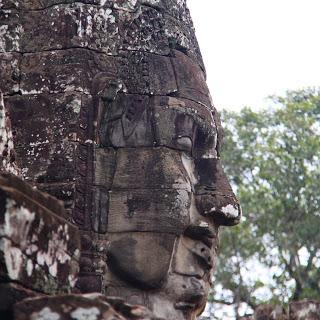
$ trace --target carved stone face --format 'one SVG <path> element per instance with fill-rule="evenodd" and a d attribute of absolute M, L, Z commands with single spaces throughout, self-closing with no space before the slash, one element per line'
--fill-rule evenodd
<path fill-rule="evenodd" d="M 19 1 L 1 1 L 0 16 L 7 28 L 1 46 L 0 86 L 4 96 L 4 105 L 9 113 L 14 133 L 13 139 L 23 175 L 41 190 L 46 191 L 64 201 L 71 221 L 77 225 L 81 234 L 80 273 L 76 289 L 82 292 L 105 292 L 109 295 L 120 295 L 130 302 L 136 302 L 150 307 L 157 315 L 166 319 L 182 320 L 191 319 L 204 305 L 210 282 L 210 275 L 214 265 L 219 226 L 236 224 L 239 219 L 239 207 L 219 162 L 219 149 L 221 142 L 221 129 L 206 86 L 202 60 L 185 0 L 153 0 Z M 3 157 L 13 156 L 9 150 L 3 150 Z"/>
<path fill-rule="evenodd" d="M 211 282 L 210 278 L 215 265 L 219 225 L 237 225 L 241 216 L 240 208 L 219 161 L 219 150 L 221 143 L 221 129 L 218 117 L 214 108 L 184 97 L 195 94 L 191 91 L 187 92 L 180 89 L 178 97 L 141 95 L 119 92 L 104 98 L 105 110 L 100 125 L 99 136 L 102 150 L 112 152 L 115 168 L 108 198 L 107 229 L 109 244 L 107 257 L 108 273 L 107 294 L 123 296 L 130 302 L 144 304 L 151 308 L 156 315 L 168 319 L 192 319 L 204 308 Z M 190 89 L 198 85 L 197 92 L 201 92 L 202 83 L 196 80 L 194 84 L 184 86 Z"/>

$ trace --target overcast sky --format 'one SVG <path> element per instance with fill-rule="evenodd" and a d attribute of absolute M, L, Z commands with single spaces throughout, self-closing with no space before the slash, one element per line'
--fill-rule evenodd
<path fill-rule="evenodd" d="M 320 0 L 187 0 L 188 5 L 195 25 L 197 36 L 206 67 L 209 87 L 215 104 L 218 109 L 225 108 L 237 110 L 246 105 L 256 108 L 268 105 L 263 98 L 273 94 L 282 94 L 288 89 L 292 90 L 308 86 L 320 86 Z"/>

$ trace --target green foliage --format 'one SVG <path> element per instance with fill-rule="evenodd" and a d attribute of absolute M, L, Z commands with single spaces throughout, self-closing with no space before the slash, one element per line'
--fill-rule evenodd
<path fill-rule="evenodd" d="M 221 252 L 216 281 L 232 293 L 227 302 L 233 302 L 237 309 L 242 301 L 254 308 L 259 303 L 265 302 L 274 303 L 303 298 L 320 298 L 320 234 L 319 229 L 320 211 L 320 92 L 312 89 L 287 93 L 287 97 L 272 97 L 273 106 L 269 109 L 255 112 L 246 107 L 239 113 L 223 111 L 222 118 L 225 128 L 225 139 L 222 157 L 227 172 L 240 200 L 245 218 L 239 227 L 224 230 L 221 241 Z M 253 277 L 261 272 L 262 276 Z"/>

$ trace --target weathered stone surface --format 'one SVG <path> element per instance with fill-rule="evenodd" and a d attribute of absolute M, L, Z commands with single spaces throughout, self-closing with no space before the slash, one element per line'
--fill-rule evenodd
<path fill-rule="evenodd" d="M 113 182 L 114 175 L 116 168 L 116 164 L 117 151 L 112 148 L 96 148 L 94 152 L 95 152 L 94 157 L 94 184 L 101 187 L 105 188 L 106 190 L 110 190 Z"/>
<path fill-rule="evenodd" d="M 289 319 L 292 320 L 319 320 L 320 318 L 320 301 L 312 300 L 301 300 L 303 301 L 291 302 L 289 305 Z"/>
<path fill-rule="evenodd" d="M 69 93 L 51 95 L 43 94 L 38 94 L 7 97 L 5 100 L 5 105 L 9 113 L 12 125 L 15 133 L 14 138 L 15 149 L 19 160 L 19 165 L 22 170 L 23 175 L 26 179 L 41 183 L 48 182 L 62 182 L 73 181 L 76 175 L 75 160 L 75 153 L 79 142 L 84 143 L 87 139 L 85 115 L 90 105 L 91 101 L 90 97 L 76 92 L 67 92 Z"/>
<path fill-rule="evenodd" d="M 14 320 L 37 320 L 46 319 L 67 320 L 76 319 L 80 320 L 84 319 L 107 320 L 161 320 L 158 318 L 154 317 L 150 311 L 143 307 L 127 304 L 122 299 L 107 298 L 102 295 L 96 294 L 88 294 L 86 295 L 65 295 L 53 297 L 47 297 L 27 299 L 17 304 L 14 309 Z"/>
<path fill-rule="evenodd" d="M 177 87 L 174 72 L 171 61 L 169 57 L 142 52 L 136 52 L 120 51 L 118 56 L 112 56 L 83 48 L 70 48 L 70 49 L 46 51 L 44 52 L 24 54 L 21 60 L 21 70 L 12 70 L 11 64 L 6 62 L 6 58 L 13 54 L 3 54 L 3 62 L 4 70 L 2 71 L 8 80 L 12 82 L 17 77 L 21 77 L 21 90 L 23 94 L 42 93 L 44 92 L 57 93 L 69 91 L 75 91 L 94 94 L 98 92 L 104 84 L 103 78 L 121 79 L 126 88 L 129 93 L 165 95 L 177 91 Z M 20 56 L 16 53 L 14 56 L 16 62 Z M 14 88 L 20 88 L 17 84 Z"/>
<path fill-rule="evenodd" d="M 44 295 L 36 291 L 28 289 L 21 285 L 16 283 L 10 282 L 4 283 L 6 282 L 2 282 L 1 284 L 0 282 L 0 298 L 1 302 L 0 307 L 0 316 L 2 316 L 1 312 L 5 313 L 5 312 L 9 313 L 12 308 L 13 305 L 18 302 L 24 299 L 29 298 L 42 296 Z"/>
<path fill-rule="evenodd" d="M 128 11 L 126 7 L 119 4 L 113 5 L 107 2 L 103 5 L 99 4 L 94 5 L 71 1 L 68 3 L 60 3 L 38 10 L 21 11 L 14 9 L 0 11 L 4 17 L 3 29 L 13 30 L 11 34 L 7 32 L 2 51 L 6 52 L 14 51 L 27 52 L 32 52 L 65 48 L 80 47 L 88 48 L 114 54 L 120 49 L 132 51 L 148 51 L 166 55 L 170 54 L 170 48 L 183 49 L 196 59 L 201 57 L 195 37 L 189 30 L 191 21 L 180 21 L 151 6 L 137 4 L 137 8 Z"/>
<path fill-rule="evenodd" d="M 294 301 L 289 304 L 289 312 L 287 312 L 283 306 L 279 305 L 275 306 L 269 305 L 261 305 L 257 307 L 255 311 L 253 316 L 243 317 L 239 319 L 244 320 L 304 320 L 316 320 L 320 319 L 320 302 L 315 300 L 310 300 L 307 299 L 299 301 Z"/>
<path fill-rule="evenodd" d="M 23 35 L 23 27 L 20 21 L 20 15 L 18 11 L 14 10 L 5 10 L 0 7 L 0 53 L 9 52 L 20 52 L 21 48 L 20 43 L 21 36 Z"/>
<path fill-rule="evenodd" d="M 62 4 L 70 4 L 74 2 L 74 0 L 2 0 L 2 8 L 5 9 L 9 9 L 30 10 L 41 10 L 55 5 Z M 83 0 L 80 2 L 84 3 L 93 4 L 97 5 L 100 4 L 100 0 Z M 110 6 L 111 1 L 106 1 Z"/>
<path fill-rule="evenodd" d="M 119 57 L 120 57 L 118 64 L 119 66 L 118 76 L 123 82 L 128 93 L 161 95 L 171 94 L 177 91 L 177 87 L 173 68 L 170 57 L 139 51 L 120 51 Z"/>
<path fill-rule="evenodd" d="M 85 47 L 114 54 L 120 49 L 136 51 L 149 51 L 169 55 L 171 47 L 182 50 L 200 64 L 203 69 L 203 64 L 199 48 L 194 34 L 189 12 L 184 1 L 178 4 L 174 1 L 169 0 L 156 2 L 142 1 L 97 1 L 97 0 L 77 2 L 71 0 L 65 1 L 54 0 L 50 1 L 13 1 L 7 0 L 2 4 L 3 24 L 3 33 L 10 29 L 11 33 L 6 32 L 2 47 L 3 52 L 17 51 L 24 52 L 30 52 L 78 47 Z M 59 25 L 56 21 L 60 21 Z"/>
<path fill-rule="evenodd" d="M 202 159 L 196 161 L 196 166 L 199 179 L 198 183 L 196 186 L 196 205 L 199 211 L 205 216 L 209 216 L 218 223 L 224 225 L 233 225 L 238 224 L 241 217 L 241 211 L 239 203 L 234 194 L 222 167 L 219 159 L 202 158 Z"/>
<path fill-rule="evenodd" d="M 110 75 L 117 76 L 117 58 L 83 48 L 70 48 L 72 49 L 57 50 L 24 54 L 21 63 L 21 89 L 23 94 L 42 93 L 55 93 L 70 92 L 95 93 L 92 81 L 97 74 L 103 72 Z"/>
<path fill-rule="evenodd" d="M 185 152 L 189 155 L 192 155 L 196 158 L 204 155 L 216 157 L 217 130 L 211 110 L 193 101 L 187 99 L 168 97 L 156 97 L 154 100 L 153 118 L 157 145 L 166 146 L 170 148 L 180 150 Z M 212 154 L 206 154 L 209 150 Z"/>
<path fill-rule="evenodd" d="M 88 231 L 81 230 L 81 248 L 80 271 L 78 280 L 76 286 L 79 292 L 87 293 L 96 292 L 100 292 L 105 293 L 106 286 L 105 277 L 107 267 L 106 263 L 107 259 L 107 248 L 109 243 L 104 236 L 98 233 L 105 233 L 105 230 L 101 229 L 106 226 L 106 221 L 103 221 L 98 225 L 100 216 L 93 215 L 92 222 Z M 96 232 L 90 231 L 95 229 L 93 228 L 97 228 Z"/>
<path fill-rule="evenodd" d="M 118 312 L 125 317 L 130 319 L 153 320 L 165 320 L 162 318 L 158 318 L 147 309 L 141 306 L 137 305 L 131 305 L 127 303 L 123 299 L 115 297 L 105 297 L 106 301 Z"/>
<path fill-rule="evenodd" d="M 179 234 L 186 228 L 190 220 L 189 214 L 190 200 L 190 195 L 187 191 L 178 189 L 156 190 L 138 190 L 133 191 L 129 190 L 125 191 L 112 191 L 109 195 L 110 198 L 108 218 L 108 232 L 121 232 L 130 231 L 135 232 L 139 231 L 158 232 L 175 233 Z"/>
<path fill-rule="evenodd" d="M 8 114 L 7 109 L 4 104 L 2 92 L 0 90 L 0 172 L 10 172 L 19 176 L 20 172 L 17 167 L 16 162 L 16 156 L 15 152 L 13 148 L 13 135 L 11 127 L 11 122 Z"/>
<path fill-rule="evenodd" d="M 99 135 L 101 144 L 106 147 L 129 147 L 154 146 L 154 140 L 152 132 L 152 123 L 150 120 L 151 116 L 150 111 L 150 98 L 146 96 L 121 94 L 114 99 L 116 100 L 108 105 L 108 112 L 105 113 L 101 123 Z"/>
<path fill-rule="evenodd" d="M 281 305 L 276 306 L 268 305 L 261 305 L 256 308 L 254 315 L 252 319 L 257 320 L 285 320 L 289 319 L 284 309 Z"/>
<path fill-rule="evenodd" d="M 6 173 L 2 173 L 0 177 L 0 185 L 7 188 L 11 190 L 16 190 L 32 201 L 39 204 L 44 207 L 53 212 L 60 217 L 67 218 L 67 216 L 63 208 L 63 203 L 50 195 L 42 192 L 38 192 L 35 188 L 18 177 L 14 175 Z"/>
<path fill-rule="evenodd" d="M 55 293 L 70 292 L 74 286 L 78 271 L 78 263 L 80 251 L 78 229 L 63 219 L 63 206 L 56 203 L 49 205 L 55 201 L 48 196 L 40 194 L 37 190 L 31 190 L 24 182 L 16 183 L 18 179 L 8 175 L 1 175 L 0 199 L 1 197 L 0 221 L 0 259 L 1 263 L 0 274 L 2 278 L 19 283 L 26 287 L 45 293 Z M 48 201 L 44 203 L 47 196 Z M 62 217 L 57 216 L 61 213 Z"/>
<path fill-rule="evenodd" d="M 20 71 L 21 55 L 17 53 L 0 53 L 0 87 L 3 94 L 6 95 L 15 93 L 19 92 L 20 88 Z"/>
<path fill-rule="evenodd" d="M 123 148 L 118 150 L 116 158 L 117 167 L 115 171 L 112 188 L 115 190 L 120 190 L 127 191 L 133 189 L 154 190 L 155 194 L 160 189 L 168 189 L 171 193 L 170 189 L 175 189 L 191 191 L 191 184 L 186 175 L 182 162 L 181 156 L 172 150 L 167 148 L 160 147 L 158 148 Z M 154 175 L 150 176 L 151 167 Z"/>
<path fill-rule="evenodd" d="M 189 274 L 184 275 L 175 273 L 170 275 L 168 280 L 164 288 L 163 294 L 165 294 L 171 301 L 171 299 L 175 301 L 174 305 L 174 309 L 180 311 L 182 315 L 188 319 L 192 317 L 194 313 L 201 314 L 205 306 L 210 287 L 208 279 L 204 278 L 200 279 L 189 275 Z M 168 309 L 166 317 L 169 317 L 176 311 Z M 161 306 L 157 306 L 156 308 L 161 308 Z M 161 313 L 160 309 L 157 313 Z"/>
<path fill-rule="evenodd" d="M 66 219 L 68 220 L 71 215 L 70 211 L 74 206 L 74 205 L 75 183 L 71 182 L 66 182 L 68 183 L 37 183 L 37 185 L 38 189 L 49 194 L 58 199 L 62 201 L 66 210 L 67 215 Z"/>

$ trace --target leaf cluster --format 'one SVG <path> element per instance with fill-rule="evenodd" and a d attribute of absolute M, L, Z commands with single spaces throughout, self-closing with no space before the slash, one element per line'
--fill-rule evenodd
<path fill-rule="evenodd" d="M 242 109 L 239 113 L 224 111 L 221 116 L 225 127 L 225 136 L 222 157 L 225 169 L 240 200 L 245 218 L 240 226 L 225 231 L 221 241 L 220 261 L 216 279 L 224 288 L 233 291 L 233 302 L 245 302 L 253 308 L 260 302 L 286 302 L 291 299 L 320 298 L 320 234 L 319 230 L 320 208 L 320 91 L 315 89 L 287 92 L 286 97 L 269 97 L 272 104 L 268 110 L 253 111 L 249 108 Z M 266 271 L 265 277 L 255 279 L 246 276 L 247 272 L 257 273 L 252 265 Z M 265 290 L 264 298 L 258 295 Z"/>

